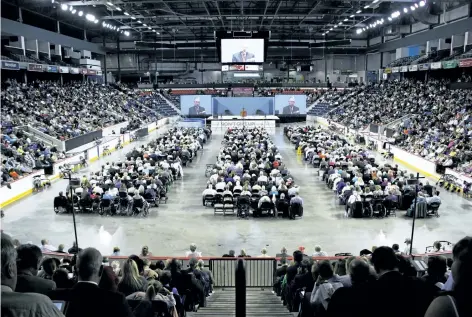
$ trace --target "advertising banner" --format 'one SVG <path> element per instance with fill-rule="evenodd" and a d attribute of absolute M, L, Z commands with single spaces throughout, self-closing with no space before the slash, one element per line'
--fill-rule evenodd
<path fill-rule="evenodd" d="M 254 88 L 248 87 L 236 87 L 232 89 L 233 95 L 234 96 L 253 96 L 253 92 Z"/>
<path fill-rule="evenodd" d="M 456 68 L 458 65 L 458 61 L 456 60 L 451 60 L 449 61 L 443 61 L 442 64 L 442 68 L 447 69 Z"/>
<path fill-rule="evenodd" d="M 80 69 L 78 68 L 71 68 L 73 67 L 69 68 L 69 72 L 72 74 L 78 74 L 80 73 Z"/>
<path fill-rule="evenodd" d="M 59 72 L 62 73 L 69 73 L 69 67 L 60 66 L 59 68 Z"/>
<path fill-rule="evenodd" d="M 387 74 L 392 73 L 392 69 L 390 68 L 385 68 L 384 73 Z"/>
<path fill-rule="evenodd" d="M 409 65 L 408 70 L 410 71 L 408 72 L 418 71 L 418 65 L 414 64 L 416 65 Z"/>
<path fill-rule="evenodd" d="M 20 64 L 18 62 L 8 61 L 1 61 L 1 69 L 15 70 L 19 70 L 20 68 Z"/>
<path fill-rule="evenodd" d="M 398 73 L 400 71 L 400 67 L 393 67 L 392 69 L 392 73 Z"/>
<path fill-rule="evenodd" d="M 418 66 L 418 69 L 422 71 L 429 70 L 430 65 L 427 63 L 423 64 L 419 64 Z"/>
<path fill-rule="evenodd" d="M 431 69 L 441 69 L 442 67 L 442 66 L 441 62 L 434 62 L 436 63 L 431 63 Z"/>
<path fill-rule="evenodd" d="M 401 66 L 400 68 L 400 72 L 408 72 L 408 66 Z"/>
<path fill-rule="evenodd" d="M 466 59 L 460 60 L 459 65 L 459 67 L 472 67 L 472 58 L 468 58 L 470 59 Z"/>
<path fill-rule="evenodd" d="M 43 70 L 43 65 L 41 64 L 30 64 L 32 63 L 28 64 L 28 71 L 42 72 Z"/>
<path fill-rule="evenodd" d="M 56 73 L 58 72 L 58 66 L 48 65 L 47 68 L 47 72 Z"/>

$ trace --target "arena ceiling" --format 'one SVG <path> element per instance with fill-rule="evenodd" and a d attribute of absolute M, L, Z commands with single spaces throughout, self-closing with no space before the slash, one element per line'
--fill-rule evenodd
<path fill-rule="evenodd" d="M 42 1 L 32 0 L 5 0 L 13 4 L 22 6 L 33 12 L 58 19 L 69 24 L 84 27 L 90 32 L 112 36 L 116 32 L 109 27 L 115 27 L 128 32 L 130 39 L 138 40 L 191 41 L 214 41 L 214 31 L 252 31 L 267 30 L 271 31 L 271 40 L 321 40 L 327 37 L 331 39 L 340 39 L 353 37 L 357 28 L 384 17 L 384 22 L 392 12 L 420 1 L 404 0 L 383 1 L 379 0 L 356 1 L 320 0 L 204 0 L 200 1 L 178 0 L 104 0 L 76 1 L 46 0 Z M 435 6 L 452 5 L 468 1 L 464 0 L 456 1 L 441 0 L 433 2 Z M 84 18 L 87 13 L 93 14 L 99 21 L 98 23 L 84 23 Z M 405 16 L 394 23 L 414 23 L 414 16 Z M 426 1 L 427 5 L 422 10 L 434 11 L 434 6 Z M 70 10 L 61 10 L 62 4 L 67 4 Z M 71 14 L 70 7 L 75 9 L 77 13 Z M 77 16 L 80 11 L 85 12 L 82 17 Z"/>

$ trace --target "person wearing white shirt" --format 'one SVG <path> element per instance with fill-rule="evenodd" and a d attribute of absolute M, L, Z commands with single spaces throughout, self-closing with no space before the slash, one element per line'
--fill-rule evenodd
<path fill-rule="evenodd" d="M 353 191 L 353 193 L 349 198 L 346 204 L 346 213 L 350 214 L 352 211 L 352 207 L 355 202 L 360 202 L 362 201 L 361 197 L 357 191 Z"/>
<path fill-rule="evenodd" d="M 257 181 L 260 182 L 267 183 L 268 179 L 264 172 L 263 173 L 261 170 L 260 175 Z"/>
<path fill-rule="evenodd" d="M 241 187 L 243 186 L 241 186 L 239 181 L 236 181 L 236 185 L 234 186 L 233 191 L 240 190 L 241 192 L 243 188 Z"/>
<path fill-rule="evenodd" d="M 93 189 L 93 193 L 101 195 L 103 194 L 103 189 L 99 186 L 95 186 Z"/>
<path fill-rule="evenodd" d="M 317 257 L 321 257 L 328 256 L 327 252 L 323 251 L 322 250 L 320 246 L 318 245 L 315 246 L 315 251 L 312 255 L 312 256 Z"/>
<path fill-rule="evenodd" d="M 58 249 L 56 247 L 49 244 L 48 240 L 44 239 L 42 239 L 41 242 L 41 246 L 40 248 L 42 252 L 53 252 Z"/>
<path fill-rule="evenodd" d="M 202 193 L 202 197 L 205 197 L 207 195 L 216 195 L 217 191 L 213 189 L 211 184 L 207 186 L 209 187 L 205 189 Z"/>
<path fill-rule="evenodd" d="M 298 185 L 295 185 L 295 186 L 288 189 L 288 195 L 289 197 L 294 195 L 298 193 L 299 192 Z"/>
<path fill-rule="evenodd" d="M 268 249 L 264 248 L 261 250 L 261 254 L 256 257 L 271 257 L 267 254 L 267 250 Z"/>
<path fill-rule="evenodd" d="M 427 197 L 426 200 L 428 205 L 429 205 L 433 203 L 437 203 L 441 204 L 441 198 L 439 196 L 440 192 L 438 191 L 436 191 L 432 197 Z"/>
<path fill-rule="evenodd" d="M 223 181 L 219 182 L 218 182 L 215 187 L 216 191 L 224 191 L 226 186 L 226 183 Z"/>
<path fill-rule="evenodd" d="M 267 192 L 264 192 L 264 196 L 263 194 L 262 196 L 259 200 L 258 204 L 258 208 L 260 209 L 263 203 L 266 202 L 271 202 L 271 200 L 269 196 L 267 196 Z"/>
<path fill-rule="evenodd" d="M 197 245 L 194 243 L 193 242 L 190 246 L 190 250 L 188 251 L 186 251 L 186 257 L 202 257 L 201 252 L 197 252 L 196 249 L 197 249 Z"/>
<path fill-rule="evenodd" d="M 405 242 L 406 246 L 404 250 L 403 255 L 410 255 L 410 251 L 411 240 L 410 238 L 406 238 L 404 244 Z M 418 254 L 418 252 L 416 248 L 412 248 L 412 252 L 411 254 Z"/>

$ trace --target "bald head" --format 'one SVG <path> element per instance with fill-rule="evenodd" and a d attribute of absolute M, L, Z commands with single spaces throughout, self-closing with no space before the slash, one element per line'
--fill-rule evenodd
<path fill-rule="evenodd" d="M 351 279 L 353 284 L 357 283 L 361 283 L 367 281 L 370 275 L 370 269 L 369 264 L 365 261 L 361 259 L 355 259 L 350 263 L 349 272 L 350 270 Z"/>
<path fill-rule="evenodd" d="M 100 268 L 102 264 L 102 255 L 97 249 L 93 248 L 86 248 L 80 252 L 77 260 L 77 264 L 78 276 L 80 281 L 94 281 L 98 283 L 99 279 L 99 274 Z"/>

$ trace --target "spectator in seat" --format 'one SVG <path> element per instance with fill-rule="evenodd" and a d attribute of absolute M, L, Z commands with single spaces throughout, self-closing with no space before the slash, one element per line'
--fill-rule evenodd
<path fill-rule="evenodd" d="M 395 254 L 399 255 L 400 254 L 401 256 L 401 251 L 399 249 L 399 245 L 397 244 L 393 244 L 392 246 L 392 250 L 393 249 Z"/>
<path fill-rule="evenodd" d="M 312 307 L 316 315 L 321 314 L 321 315 L 325 314 L 328 307 L 328 304 L 333 293 L 338 289 L 346 286 L 350 286 L 351 284 L 346 282 L 342 282 L 341 278 L 333 272 L 333 268 L 331 264 L 328 260 L 324 260 L 319 262 L 317 268 L 319 276 L 314 286 L 311 294 L 310 301 Z"/>
<path fill-rule="evenodd" d="M 176 303 L 175 299 L 172 293 L 164 287 L 161 282 L 157 281 L 152 281 L 154 282 L 150 283 L 145 292 L 135 292 L 127 296 L 126 299 L 131 300 L 141 300 L 158 301 L 162 301 L 166 303 L 169 309 L 174 310 Z M 175 314 L 172 315 L 175 316 Z"/>
<path fill-rule="evenodd" d="M 399 316 L 414 317 L 424 316 L 427 308 L 433 299 L 434 293 L 424 282 L 418 279 L 402 275 L 399 271 L 399 262 L 397 257 L 394 252 L 390 247 L 383 246 L 375 249 L 372 255 L 371 261 L 373 264 L 376 272 L 379 276 L 377 280 L 371 284 L 365 297 L 371 305 L 367 316 L 378 316 L 378 312 L 382 312 L 382 316 L 389 317 Z M 391 305 L 393 297 L 399 303 L 403 305 Z"/>
<path fill-rule="evenodd" d="M 437 203 L 441 204 L 441 198 L 439 196 L 440 192 L 439 191 L 435 191 L 434 195 L 431 197 L 426 197 L 427 204 L 429 205 L 433 203 Z"/>
<path fill-rule="evenodd" d="M 102 256 L 99 251 L 93 248 L 86 248 L 78 255 L 76 265 L 78 277 L 78 282 L 72 289 L 60 290 L 56 290 L 49 293 L 49 297 L 54 300 L 61 300 L 69 302 L 66 317 L 101 317 L 105 316 L 124 317 L 133 317 L 131 310 L 123 294 L 117 292 L 113 292 L 99 288 L 98 284 L 100 280 L 100 268 L 102 264 Z"/>
<path fill-rule="evenodd" d="M 17 271 L 18 269 L 17 277 L 16 292 L 25 293 L 38 293 L 46 295 L 50 291 L 56 289 L 56 285 L 53 281 L 44 279 L 38 276 L 38 270 L 42 256 L 42 253 L 39 247 L 31 244 L 25 244 L 20 246 L 16 249 L 17 253 Z"/>
<path fill-rule="evenodd" d="M 427 274 L 421 279 L 431 286 L 435 287 L 438 291 L 442 289 L 447 279 L 446 277 L 447 267 L 447 262 L 445 256 L 428 256 L 428 265 Z"/>
<path fill-rule="evenodd" d="M 41 265 L 42 269 L 38 274 L 38 276 L 48 280 L 52 280 L 52 277 L 54 273 L 59 266 L 60 265 L 60 261 L 56 258 L 55 258 L 48 257 L 44 258 Z"/>
<path fill-rule="evenodd" d="M 1 312 L 2 316 L 33 316 L 62 317 L 64 316 L 56 307 L 49 298 L 42 294 L 30 293 L 25 293 L 15 292 L 17 281 L 17 253 L 11 239 L 8 235 L 1 233 Z"/>
<path fill-rule="evenodd" d="M 171 272 L 166 270 L 163 270 L 159 275 L 159 279 L 163 286 L 174 294 L 179 295 L 177 288 L 171 286 L 172 276 L 171 277 Z"/>
<path fill-rule="evenodd" d="M 98 284 L 98 286 L 102 289 L 114 292 L 118 292 L 118 287 L 119 279 L 115 272 L 113 268 L 109 266 L 104 266 L 103 269 L 101 277 L 100 275 L 100 280 Z"/>
<path fill-rule="evenodd" d="M 116 246 L 116 247 L 113 248 L 113 251 L 112 256 L 120 256 L 120 248 Z"/>
<path fill-rule="evenodd" d="M 59 248 L 55 251 L 53 252 L 58 253 L 63 253 L 65 254 L 66 252 L 64 250 L 65 247 L 64 244 L 61 244 L 57 247 Z"/>
<path fill-rule="evenodd" d="M 149 250 L 148 246 L 143 246 L 142 249 L 140 256 L 141 257 L 145 257 L 152 256 L 152 254 L 153 253 L 149 252 Z"/>
<path fill-rule="evenodd" d="M 436 298 L 430 305 L 424 317 L 446 317 L 471 316 L 472 314 L 471 290 L 472 280 L 472 237 L 468 236 L 460 240 L 453 248 L 453 256 L 454 260 L 452 266 L 452 277 L 454 282 L 453 284 L 452 291 L 444 294 Z"/>
<path fill-rule="evenodd" d="M 266 248 L 262 248 L 260 256 L 259 254 L 258 257 L 266 258 L 271 256 L 267 254 L 267 250 Z"/>
<path fill-rule="evenodd" d="M 315 257 L 321 257 L 328 256 L 327 252 L 323 251 L 322 250 L 320 246 L 318 245 L 315 246 L 315 251 L 312 256 Z"/>
<path fill-rule="evenodd" d="M 148 283 L 144 277 L 139 275 L 138 267 L 135 261 L 131 259 L 127 259 L 123 264 L 122 273 L 123 275 L 121 280 L 118 285 L 118 291 L 122 293 L 127 296 L 135 292 L 143 292 L 147 289 Z"/>
<path fill-rule="evenodd" d="M 63 289 L 72 288 L 74 284 L 72 280 L 70 280 L 68 275 L 69 273 L 66 269 L 62 268 L 58 268 L 54 273 L 52 277 L 52 279 L 55 283 L 58 289 Z"/>
<path fill-rule="evenodd" d="M 69 247 L 68 253 L 71 254 L 78 254 L 81 250 L 82 252 L 82 249 L 77 247 L 77 245 L 75 241 L 73 241 L 73 245 L 70 249 Z"/>
<path fill-rule="evenodd" d="M 294 263 L 287 268 L 286 281 L 288 286 L 289 285 L 295 277 L 298 272 L 298 269 L 301 265 L 301 263 L 303 259 L 303 254 L 301 251 L 297 250 L 293 252 L 293 259 Z"/>
<path fill-rule="evenodd" d="M 369 265 L 364 259 L 355 259 L 350 262 L 348 269 L 350 276 L 351 276 L 352 286 L 344 287 L 337 289 L 331 297 L 327 311 L 327 316 L 332 317 L 343 317 L 347 316 L 356 317 L 362 317 L 366 308 L 365 303 L 366 299 L 362 297 L 366 294 L 369 284 L 376 280 L 371 271 Z"/>
<path fill-rule="evenodd" d="M 201 252 L 197 252 L 197 245 L 194 243 L 192 243 L 189 248 L 190 250 L 186 252 L 186 257 L 202 257 Z"/>
<path fill-rule="evenodd" d="M 41 252 L 46 253 L 53 252 L 58 249 L 57 248 L 51 245 L 49 245 L 49 243 L 47 239 L 42 239 L 41 242 L 41 248 L 40 246 Z"/>
<path fill-rule="evenodd" d="M 235 255 L 235 251 L 233 250 L 229 250 L 228 254 L 225 254 L 221 257 L 233 257 L 234 259 Z"/>
<path fill-rule="evenodd" d="M 205 270 L 204 261 L 201 259 L 199 259 L 197 265 L 197 270 L 201 272 L 202 277 L 205 282 L 205 284 L 208 284 L 209 288 L 208 287 L 208 292 L 211 293 L 213 292 L 213 286 L 214 282 L 212 273 L 210 270 L 206 269 Z"/>

